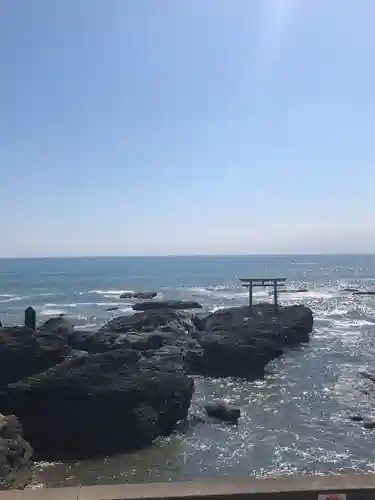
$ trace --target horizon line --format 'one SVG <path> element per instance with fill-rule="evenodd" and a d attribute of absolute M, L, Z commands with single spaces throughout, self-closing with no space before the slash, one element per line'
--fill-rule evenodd
<path fill-rule="evenodd" d="M 310 256 L 375 256 L 375 251 L 373 252 L 326 252 L 304 253 L 255 253 L 221 254 L 207 254 L 203 253 L 191 254 L 162 254 L 158 255 L 146 254 L 140 254 L 136 255 L 132 254 L 126 255 L 79 255 L 57 256 L 52 255 L 42 256 L 19 256 L 15 257 L 7 256 L 0 256 L 0 260 L 30 260 L 75 259 L 101 259 L 140 258 L 173 258 L 196 257 L 276 257 L 287 257 Z"/>

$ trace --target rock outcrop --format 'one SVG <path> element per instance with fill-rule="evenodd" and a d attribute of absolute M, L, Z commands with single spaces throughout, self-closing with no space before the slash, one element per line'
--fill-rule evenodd
<path fill-rule="evenodd" d="M 265 366 L 272 360 L 281 355 L 286 347 L 309 341 L 309 335 L 313 327 L 313 316 L 311 310 L 304 306 L 280 307 L 276 314 L 270 304 L 257 304 L 250 311 L 248 307 L 241 307 L 219 310 L 213 313 L 202 313 L 194 315 L 185 312 L 166 309 L 145 311 L 129 316 L 115 318 L 102 327 L 97 333 L 75 332 L 69 341 L 72 348 L 94 352 L 103 352 L 120 347 L 134 349 L 146 357 L 155 356 L 161 357 L 173 355 L 182 357 L 189 373 L 215 377 L 234 376 L 252 378 L 263 374 Z"/>
<path fill-rule="evenodd" d="M 172 432 L 178 422 L 186 417 L 193 392 L 193 381 L 184 372 L 181 364 L 173 360 L 141 357 L 139 352 L 131 349 L 119 349 L 100 354 L 87 354 L 71 357 L 52 368 L 8 386 L 0 396 L 0 405 L 7 412 L 16 413 L 23 425 L 26 439 L 31 443 L 38 458 L 57 459 L 62 457 L 79 458 L 129 451 L 151 444 L 154 439 Z"/>
<path fill-rule="evenodd" d="M 163 301 L 143 302 L 137 303 L 132 306 L 133 310 L 140 311 L 144 311 L 154 309 L 168 309 L 175 310 L 182 309 L 180 310 L 187 309 L 201 309 L 202 305 L 194 301 L 188 301 L 180 300 L 182 301 L 174 300 L 168 301 Z"/>
<path fill-rule="evenodd" d="M 195 321 L 198 331 L 197 337 L 204 352 L 200 374 L 208 376 L 221 377 L 231 376 L 244 377 L 251 377 L 263 374 L 266 366 L 270 361 L 280 356 L 286 347 L 309 341 L 309 335 L 313 328 L 313 315 L 310 309 L 301 305 L 285 307 L 280 307 L 276 313 L 271 304 L 256 304 L 250 311 L 248 307 L 237 307 L 219 310 L 209 315 L 197 315 Z"/>
<path fill-rule="evenodd" d="M 157 296 L 157 292 L 125 292 L 120 295 L 120 299 L 132 299 L 145 300 L 149 300 L 154 298 Z"/>
<path fill-rule="evenodd" d="M 369 295 L 375 295 L 375 290 L 363 291 L 357 290 L 359 291 L 354 291 L 353 294 L 354 295 L 364 296 Z"/>
<path fill-rule="evenodd" d="M 0 328 L 0 387 L 3 387 L 10 383 L 15 382 L 35 373 L 41 372 L 61 362 L 70 353 L 70 348 L 67 343 L 68 333 L 67 329 L 62 327 L 63 318 L 56 318 L 56 321 L 43 326 L 35 332 L 27 327 L 4 327 Z"/>
<path fill-rule="evenodd" d="M 241 417 L 241 412 L 239 408 L 231 406 L 224 402 L 214 403 L 206 404 L 204 408 L 208 416 L 227 423 L 237 423 L 239 418 Z"/>
<path fill-rule="evenodd" d="M 194 372 L 199 366 L 203 355 L 203 351 L 194 336 L 196 329 L 191 315 L 180 311 L 163 309 L 135 313 L 130 316 L 121 316 L 109 321 L 96 332 L 87 332 L 77 331 L 72 333 L 69 340 L 71 347 L 75 349 L 98 353 L 121 348 L 135 349 L 146 357 L 155 356 L 159 358 L 172 355 L 181 358 L 189 371 Z"/>
<path fill-rule="evenodd" d="M 33 451 L 28 442 L 23 438 L 22 427 L 18 419 L 13 415 L 5 416 L 0 413 L 0 489 L 23 489 L 30 482 L 32 475 L 31 464 L 31 458 Z"/>
<path fill-rule="evenodd" d="M 312 310 L 304 306 L 280 307 L 276 313 L 270 304 L 256 304 L 252 309 L 241 307 L 219 310 L 213 313 L 194 313 L 175 310 L 176 302 L 163 302 L 163 306 L 113 319 L 96 332 L 75 331 L 70 322 L 64 317 L 52 318 L 34 332 L 24 327 L 0 327 L 0 409 L 5 415 L 16 414 L 22 424 L 25 438 L 33 447 L 37 457 L 49 459 L 68 458 L 80 458 L 129 451 L 151 444 L 157 437 L 169 434 L 179 421 L 186 418 L 194 388 L 193 380 L 186 373 L 215 377 L 230 376 L 253 378 L 263 374 L 265 366 L 288 346 L 308 342 L 313 326 Z M 217 406 L 206 411 L 223 419 L 231 417 L 234 422 L 239 415 L 237 410 Z"/>

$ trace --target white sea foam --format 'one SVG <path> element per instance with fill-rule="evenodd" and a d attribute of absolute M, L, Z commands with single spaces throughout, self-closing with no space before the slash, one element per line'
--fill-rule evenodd
<path fill-rule="evenodd" d="M 74 326 L 74 330 L 80 331 L 93 329 L 96 328 L 97 324 L 95 323 L 87 323 L 82 325 Z"/>
<path fill-rule="evenodd" d="M 77 307 L 78 304 L 76 303 L 64 304 L 50 303 L 46 303 L 45 302 L 44 307 L 49 308 L 62 307 L 66 308 L 66 307 L 70 308 L 74 308 Z"/>
<path fill-rule="evenodd" d="M 280 297 L 284 300 L 292 301 L 315 300 L 319 299 L 328 300 L 333 298 L 338 291 L 333 291 L 329 289 L 316 289 L 306 292 L 292 292 L 284 294 L 280 294 Z"/>
<path fill-rule="evenodd" d="M 226 307 L 222 305 L 220 306 L 213 306 L 210 310 L 212 311 L 210 312 L 215 312 L 219 310 L 221 310 L 225 308 Z"/>
<path fill-rule="evenodd" d="M 117 301 L 109 301 L 105 302 L 89 302 L 67 303 L 59 303 L 61 304 L 53 303 L 47 303 L 42 307 L 51 308 L 78 308 L 84 306 L 94 306 L 103 307 L 120 306 L 124 307 L 125 306 L 131 306 L 131 304 L 129 303 Z M 115 296 L 111 296 L 112 299 Z"/>
<path fill-rule="evenodd" d="M 353 322 L 353 326 L 374 326 L 375 324 L 375 322 L 368 321 L 366 320 L 354 320 Z"/>
<path fill-rule="evenodd" d="M 45 292 L 47 293 L 37 293 L 33 294 L 33 296 L 40 297 L 50 297 L 58 295 L 55 293 L 49 293 Z"/>
<path fill-rule="evenodd" d="M 45 308 L 47 309 L 42 309 L 39 313 L 40 315 L 45 316 L 54 316 L 62 314 L 66 314 L 66 310 L 60 309 L 51 309 Z"/>
<path fill-rule="evenodd" d="M 339 309 L 341 308 L 339 308 L 332 310 L 323 312 L 322 314 L 327 317 L 334 316 L 341 316 L 346 315 L 349 313 L 349 309 L 345 308 Z"/>
<path fill-rule="evenodd" d="M 121 294 L 128 293 L 134 293 L 134 290 L 92 290 L 87 293 L 93 293 L 105 296 L 111 296 L 109 297 L 116 296 L 120 296 Z"/>
<path fill-rule="evenodd" d="M 5 300 L 0 300 L 0 303 L 4 303 L 15 302 L 28 299 L 30 297 L 28 296 L 9 296 L 8 294 L 8 298 L 4 299 Z"/>
<path fill-rule="evenodd" d="M 119 312 L 128 314 L 136 312 L 131 308 L 133 307 L 126 307 L 124 308 L 120 308 L 117 310 L 112 312 Z"/>
<path fill-rule="evenodd" d="M 178 287 L 177 290 L 180 291 L 186 292 L 193 295 L 206 295 L 204 296 L 210 295 L 214 292 L 213 291 L 204 287 Z"/>
<path fill-rule="evenodd" d="M 300 266 L 307 265 L 317 265 L 317 262 L 312 262 L 296 261 L 298 262 L 293 262 L 293 265 L 302 265 Z"/>

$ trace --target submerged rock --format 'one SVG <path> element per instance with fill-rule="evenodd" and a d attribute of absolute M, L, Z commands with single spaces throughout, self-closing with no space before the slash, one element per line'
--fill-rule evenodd
<path fill-rule="evenodd" d="M 170 309 L 174 310 L 181 309 L 201 309 L 202 305 L 194 301 L 188 301 L 180 300 L 182 301 L 174 300 L 168 301 L 163 301 L 143 302 L 137 303 L 132 306 L 133 310 L 144 311 L 154 309 Z"/>
<path fill-rule="evenodd" d="M 364 421 L 364 417 L 360 415 L 352 415 L 349 417 L 351 421 L 356 422 L 362 422 Z"/>
<path fill-rule="evenodd" d="M 184 372 L 181 365 L 170 360 L 144 359 L 134 350 L 122 350 L 118 349 L 101 354 L 88 354 L 71 358 L 52 368 L 7 387 L 0 397 L 0 402 L 5 411 L 17 413 L 24 427 L 25 437 L 31 442 L 38 458 L 53 459 L 64 457 L 79 458 L 129 451 L 148 445 L 159 436 L 167 435 L 173 431 L 178 421 L 186 418 L 193 392 L 194 383 Z"/>
<path fill-rule="evenodd" d="M 32 479 L 31 458 L 33 451 L 28 442 L 23 438 L 22 427 L 18 419 L 13 415 L 4 416 L 0 413 L 0 489 L 24 489 Z"/>
<path fill-rule="evenodd" d="M 155 298 L 157 296 L 157 292 L 125 292 L 120 295 L 120 299 L 133 299 L 146 300 Z"/>
<path fill-rule="evenodd" d="M 208 416 L 228 423 L 237 423 L 241 415 L 240 409 L 235 407 L 231 406 L 224 402 L 215 403 L 207 404 L 204 407 L 206 412 Z"/>

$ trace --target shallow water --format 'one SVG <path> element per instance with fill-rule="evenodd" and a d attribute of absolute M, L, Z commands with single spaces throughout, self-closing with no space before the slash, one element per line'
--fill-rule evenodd
<path fill-rule="evenodd" d="M 375 433 L 348 419 L 349 415 L 359 411 L 375 416 L 375 407 L 371 396 L 372 384 L 358 376 L 359 370 L 374 368 L 375 296 L 354 296 L 339 290 L 347 286 L 375 289 L 375 256 L 318 256 L 228 257 L 19 260 L 0 261 L 0 319 L 4 322 L 20 322 L 24 308 L 31 304 L 36 308 L 41 321 L 58 312 L 69 313 L 82 328 L 99 324 L 117 314 L 130 313 L 132 301 L 120 301 L 119 296 L 122 290 L 158 291 L 160 297 L 195 299 L 209 309 L 246 303 L 246 293 L 238 284 L 238 276 L 284 276 L 288 278 L 288 286 L 307 286 L 309 293 L 281 295 L 280 300 L 285 304 L 300 302 L 312 307 L 315 317 L 315 328 L 310 345 L 288 351 L 282 358 L 272 363 L 264 380 L 252 382 L 232 379 L 213 380 L 197 378 L 192 412 L 198 411 L 200 403 L 218 398 L 225 398 L 241 407 L 243 415 L 238 426 L 202 423 L 179 432 L 138 453 L 70 464 L 36 464 L 34 486 L 153 481 L 180 481 L 192 479 L 204 479 L 302 473 L 333 473 L 347 470 L 373 471 L 375 467 L 374 453 Z M 258 301 L 271 299 L 265 290 L 257 293 Z M 106 312 L 105 308 L 117 304 L 120 311 Z"/>

